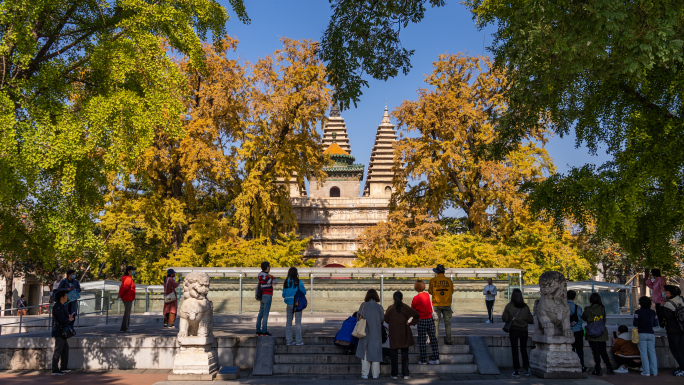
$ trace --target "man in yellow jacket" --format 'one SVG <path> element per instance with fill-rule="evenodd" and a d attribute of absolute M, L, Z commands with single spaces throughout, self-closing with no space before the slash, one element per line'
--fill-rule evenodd
<path fill-rule="evenodd" d="M 451 306 L 452 302 L 453 288 L 453 281 L 449 278 L 445 277 L 445 267 L 440 264 L 432 270 L 436 273 L 436 277 L 430 279 L 428 292 L 432 297 L 433 306 L 438 318 L 435 322 L 436 337 L 439 338 L 439 326 L 442 320 L 444 320 L 445 334 L 445 345 L 451 345 L 452 341 L 451 324 L 452 310 Z"/>

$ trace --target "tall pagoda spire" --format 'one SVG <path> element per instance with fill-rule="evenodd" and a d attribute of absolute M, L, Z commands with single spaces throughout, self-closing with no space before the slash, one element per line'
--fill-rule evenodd
<path fill-rule="evenodd" d="M 386 105 L 384 111 L 381 123 L 378 127 L 374 146 L 372 151 L 368 169 L 368 173 L 364 189 L 364 196 L 377 197 L 389 197 L 392 193 L 392 183 L 394 175 L 393 170 L 393 146 L 397 139 L 395 127 L 391 122 L 387 107 Z"/>
<path fill-rule="evenodd" d="M 329 118 L 324 127 L 323 139 L 322 140 L 323 149 L 327 149 L 335 141 L 343 150 L 349 154 L 351 154 L 351 150 L 346 127 L 344 120 L 341 116 L 339 106 L 337 102 L 335 102 L 331 109 Z M 337 134 L 335 135 L 335 139 L 333 139 L 333 133 Z"/>

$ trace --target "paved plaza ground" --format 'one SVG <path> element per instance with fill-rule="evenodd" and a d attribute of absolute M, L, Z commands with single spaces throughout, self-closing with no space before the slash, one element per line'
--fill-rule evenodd
<path fill-rule="evenodd" d="M 236 381 L 190 382 L 166 382 L 169 370 L 119 370 L 104 372 L 88 372 L 76 371 L 63 376 L 52 376 L 46 371 L 16 372 L 0 372 L 0 384 L 7 385 L 26 385 L 31 384 L 50 385 L 54 384 L 77 385 L 203 385 L 211 384 L 216 385 L 277 385 L 316 384 L 335 385 L 348 385 L 364 383 L 380 385 L 389 384 L 413 384 L 417 385 L 437 383 L 459 383 L 477 385 L 604 385 L 612 384 L 617 385 L 682 384 L 682 379 L 667 373 L 657 377 L 645 377 L 636 373 L 609 375 L 598 377 L 590 376 L 585 380 L 544 380 L 533 377 L 526 377 L 514 378 L 510 376 L 512 369 L 502 369 L 503 374 L 498 376 L 480 375 L 466 375 L 414 376 L 409 380 L 392 380 L 385 376 L 378 379 L 362 380 L 357 376 L 287 376 L 255 377 L 250 375 L 248 371 L 243 371 L 240 379 Z"/>
<path fill-rule="evenodd" d="M 408 384 L 461 383 L 495 385 L 513 384 L 534 385 L 599 385 L 614 384 L 618 385 L 645 384 L 684 384 L 682 380 L 671 375 L 671 370 L 664 370 L 662 374 L 655 378 L 645 377 L 635 373 L 598 377 L 589 376 L 588 380 L 542 380 L 535 377 L 514 378 L 509 375 L 514 371 L 509 368 L 501 368 L 502 375 L 457 374 L 451 375 L 413 375 L 410 380 L 391 380 L 385 375 L 379 379 L 362 380 L 356 375 L 278 375 L 267 377 L 252 376 L 250 370 L 242 370 L 240 379 L 236 381 L 215 381 L 210 384 L 270 384 L 274 385 L 319 384 L 323 381 L 325 385 L 360 384 L 358 383 L 381 384 L 404 383 Z M 74 371 L 64 376 L 51 376 L 49 371 L 0 371 L 0 385 L 34 384 L 103 385 L 182 385 L 209 384 L 200 382 L 166 382 L 170 370 L 141 370 Z M 118 331 L 119 325 L 112 325 L 82 328 L 78 328 L 78 337 L 95 338 L 122 336 L 128 338 L 156 336 L 173 337 L 178 330 L 162 329 L 159 324 L 148 323 L 132 325 L 133 332 L 124 334 Z M 217 337 L 240 336 L 252 336 L 254 332 L 254 319 L 253 315 L 229 316 L 217 315 L 214 325 L 214 333 Z M 506 336 L 501 329 L 502 323 L 488 324 L 482 323 L 479 317 L 458 316 L 453 319 L 453 335 Z M 328 314 L 307 315 L 308 321 L 303 322 L 303 333 L 305 337 L 318 336 L 333 336 L 338 331 L 344 316 Z M 284 337 L 285 333 L 284 323 L 277 318 L 282 318 L 282 314 L 272 313 L 269 331 L 277 337 Z M 49 332 L 38 332 L 21 335 L 34 337 L 49 336 Z M 616 329 L 616 325 L 608 325 L 611 331 Z M 4 339 L 14 337 L 9 335 L 0 337 Z"/>

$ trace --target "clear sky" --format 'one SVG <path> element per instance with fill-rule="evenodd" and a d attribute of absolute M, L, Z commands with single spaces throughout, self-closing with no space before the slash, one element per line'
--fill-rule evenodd
<path fill-rule="evenodd" d="M 387 82 L 371 80 L 369 88 L 363 89 L 363 95 L 357 107 L 341 112 L 348 129 L 352 153 L 356 158 L 356 162 L 368 165 L 377 127 L 380 124 L 386 100 L 390 112 L 405 100 L 416 100 L 416 89 L 426 86 L 423 82 L 425 75 L 432 72 L 432 64 L 440 54 L 462 52 L 473 55 L 489 54 L 485 49 L 492 41 L 493 28 L 478 31 L 470 13 L 459 1 L 449 0 L 444 8 L 427 9 L 425 18 L 421 23 L 409 26 L 400 34 L 404 48 L 416 50 L 410 61 L 413 67 L 409 75 L 400 74 Z M 227 0 L 219 0 L 229 11 L 231 18 L 227 26 L 228 34 L 240 40 L 237 53 L 249 62 L 268 55 L 282 46 L 279 39 L 283 38 L 320 40 L 332 14 L 328 0 L 272 0 L 246 1 L 247 11 L 252 21 L 250 25 L 243 25 L 233 13 Z M 580 166 L 587 163 L 604 163 L 608 158 L 603 152 L 592 158 L 584 147 L 576 148 L 574 134 L 563 138 L 554 136 L 546 146 L 559 172 L 565 172 L 570 166 Z"/>

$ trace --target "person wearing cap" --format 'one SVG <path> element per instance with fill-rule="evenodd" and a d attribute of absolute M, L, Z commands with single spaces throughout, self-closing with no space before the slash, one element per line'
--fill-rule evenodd
<path fill-rule="evenodd" d="M 175 328 L 174 324 L 177 312 L 177 305 L 178 301 L 176 289 L 180 284 L 175 280 L 176 272 L 172 269 L 168 269 L 164 284 L 164 297 L 173 293 L 175 300 L 171 302 L 165 302 L 163 311 L 164 317 L 164 328 Z"/>
<path fill-rule="evenodd" d="M 261 285 L 262 291 L 262 298 L 260 302 L 260 307 L 257 319 L 256 330 L 256 336 L 271 336 L 267 328 L 268 321 L 273 295 L 273 288 L 276 283 L 274 277 L 269 274 L 270 270 L 270 262 L 264 261 L 261 265 L 262 272 L 258 274 L 259 285 Z"/>
<path fill-rule="evenodd" d="M 488 319 L 485 323 L 493 323 L 493 308 L 495 300 L 497 293 L 497 288 L 493 284 L 492 278 L 488 278 L 488 284 L 484 287 L 483 294 L 485 297 L 486 306 L 488 314 Z"/>
<path fill-rule="evenodd" d="M 432 270 L 437 275 L 429 281 L 429 287 L 428 292 L 432 297 L 433 308 L 438 317 L 435 321 L 435 330 L 436 338 L 439 339 L 439 326 L 442 320 L 444 321 L 445 333 L 445 345 L 452 345 L 451 318 L 453 313 L 452 308 L 453 283 L 451 279 L 445 276 L 445 267 L 440 264 Z"/>

